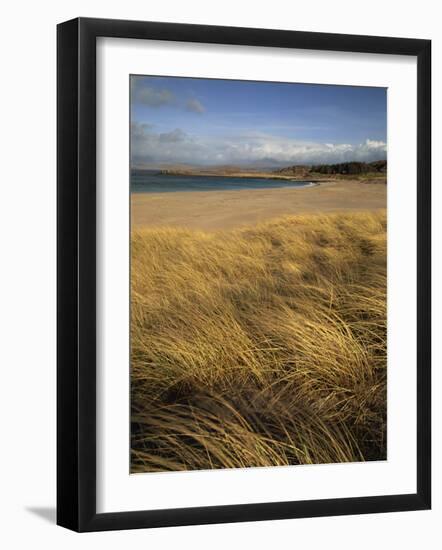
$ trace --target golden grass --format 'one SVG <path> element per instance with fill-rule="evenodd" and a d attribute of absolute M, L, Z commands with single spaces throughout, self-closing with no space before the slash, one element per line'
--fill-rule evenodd
<path fill-rule="evenodd" d="M 386 459 L 386 215 L 385 211 L 367 213 L 289 216 L 254 227 L 227 232 L 207 233 L 174 228 L 134 230 L 132 237 L 131 306 L 131 400 L 132 416 L 131 471 L 138 472 L 325 463 Z"/>

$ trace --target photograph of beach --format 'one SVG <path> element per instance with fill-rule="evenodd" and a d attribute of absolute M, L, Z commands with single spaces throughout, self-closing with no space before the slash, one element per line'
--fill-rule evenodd
<path fill-rule="evenodd" d="M 130 293 L 131 473 L 326 464 L 387 460 L 387 92 L 385 88 L 136 75 L 130 75 L 130 178 L 131 238 Z"/>

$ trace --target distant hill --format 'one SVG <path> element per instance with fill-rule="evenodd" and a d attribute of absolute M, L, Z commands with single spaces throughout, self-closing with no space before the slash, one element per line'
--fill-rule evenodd
<path fill-rule="evenodd" d="M 322 164 L 310 166 L 304 165 L 297 165 L 284 168 L 275 171 L 275 173 L 286 175 L 303 176 L 307 176 L 312 174 L 343 175 L 348 175 L 371 174 L 376 173 L 381 174 L 385 174 L 387 170 L 387 160 L 380 160 L 368 163 L 362 162 L 349 162 L 334 164 Z"/>
<path fill-rule="evenodd" d="M 199 176 L 222 177 L 254 178 L 320 181 L 330 179 L 348 179 L 367 180 L 367 182 L 386 183 L 387 160 L 380 160 L 368 163 L 362 162 L 350 162 L 335 164 L 303 165 L 294 165 L 281 168 L 270 167 L 266 169 L 262 168 L 228 165 L 206 166 L 176 165 L 148 166 L 140 166 L 132 167 L 132 174 L 147 172 L 154 172 L 160 175 L 171 176 Z"/>
<path fill-rule="evenodd" d="M 311 171 L 311 167 L 306 165 L 294 165 L 292 166 L 291 166 L 276 170 L 275 173 L 281 174 L 282 175 L 303 177 L 308 175 Z"/>
<path fill-rule="evenodd" d="M 326 174 L 346 174 L 351 175 L 373 173 L 379 172 L 380 173 L 386 173 L 387 167 L 387 160 L 382 161 L 377 161 L 369 163 L 361 162 L 351 162 L 335 164 L 328 164 L 316 165 L 311 167 L 311 172 Z"/>

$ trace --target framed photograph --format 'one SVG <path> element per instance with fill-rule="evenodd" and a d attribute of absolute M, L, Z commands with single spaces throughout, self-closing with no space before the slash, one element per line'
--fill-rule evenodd
<path fill-rule="evenodd" d="M 58 524 L 78 532 L 430 509 L 431 504 L 430 461 L 430 148 L 430 40 L 80 18 L 58 25 Z"/>

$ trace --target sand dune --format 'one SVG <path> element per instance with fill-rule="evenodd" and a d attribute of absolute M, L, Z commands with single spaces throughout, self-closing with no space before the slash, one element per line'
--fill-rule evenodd
<path fill-rule="evenodd" d="M 131 305 L 131 348 L 132 472 L 190 470 L 384 460 L 386 456 L 386 212 L 287 216 L 246 229 L 210 232 L 173 228 L 139 228 L 132 232 Z"/>

